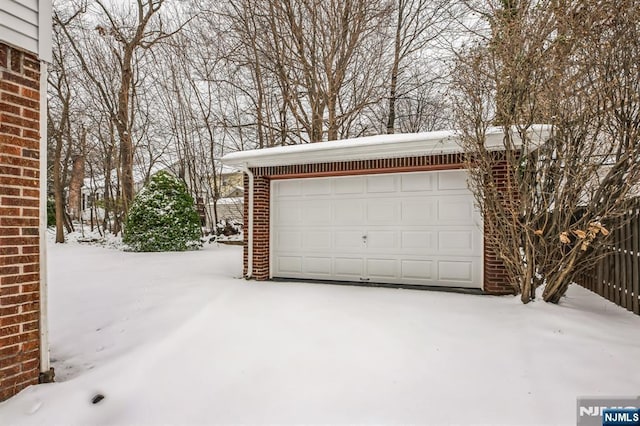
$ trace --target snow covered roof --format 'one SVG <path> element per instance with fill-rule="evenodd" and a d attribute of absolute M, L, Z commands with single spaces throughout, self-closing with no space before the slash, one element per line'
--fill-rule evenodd
<path fill-rule="evenodd" d="M 272 166 L 358 160 L 380 159 L 457 153 L 462 152 L 458 134 L 453 131 L 437 131 L 420 133 L 380 135 L 324 142 L 303 144 L 237 152 L 225 155 L 222 159 L 224 164 L 249 167 Z M 502 128 L 490 128 L 487 132 L 486 145 L 488 149 L 500 150 L 503 146 L 503 133 Z M 534 125 L 528 130 L 534 143 L 543 140 L 550 134 L 550 125 Z M 516 135 L 516 143 L 520 142 Z"/>
<path fill-rule="evenodd" d="M 243 204 L 245 198 L 241 197 L 222 197 L 224 198 L 219 198 L 216 203 L 218 205 L 236 205 Z M 213 201 L 208 204 L 213 205 Z"/>
<path fill-rule="evenodd" d="M 235 167 L 230 166 L 222 163 L 218 160 L 216 160 L 216 165 L 218 174 L 221 175 L 225 175 L 232 174 L 241 173 L 241 170 L 240 170 Z"/>

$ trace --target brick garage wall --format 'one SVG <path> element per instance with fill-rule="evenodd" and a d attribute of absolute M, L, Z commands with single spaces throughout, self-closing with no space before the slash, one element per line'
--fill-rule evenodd
<path fill-rule="evenodd" d="M 258 280 L 269 280 L 269 222 L 270 196 L 269 192 L 271 179 L 280 179 L 310 177 L 355 175 L 360 174 L 389 173 L 459 169 L 464 167 L 464 158 L 462 154 L 449 154 L 443 155 L 397 158 L 376 160 L 367 160 L 283 166 L 259 167 L 250 169 L 254 175 L 254 235 L 253 248 L 254 252 L 253 277 Z M 484 288 L 487 293 L 494 294 L 513 294 L 513 289 L 509 284 L 509 280 L 502 262 L 491 248 L 485 245 L 484 262 Z M 248 196 L 249 190 L 248 179 L 245 175 L 244 186 L 245 190 L 244 209 L 244 217 L 248 219 Z M 247 274 L 248 247 L 247 232 L 245 232 L 244 251 L 244 273 Z M 501 170 L 504 166 L 500 163 L 497 167 Z M 498 169 L 496 175 L 501 175 Z"/>
<path fill-rule="evenodd" d="M 0 43 L 0 298 L 0 401 L 10 397 L 29 385 L 38 383 L 40 343 L 39 338 L 39 157 L 40 66 L 38 59 L 34 56 Z"/>
<path fill-rule="evenodd" d="M 265 280 L 269 279 L 269 225 L 270 203 L 270 179 L 266 176 L 256 176 L 254 179 L 254 208 L 253 227 L 254 231 L 253 240 L 253 270 L 252 277 L 258 280 Z M 244 183 L 244 209 L 245 227 L 249 226 L 248 220 L 249 190 L 248 178 L 245 174 Z M 244 232 L 243 268 L 243 272 L 246 277 L 248 268 L 248 232 Z"/>
<path fill-rule="evenodd" d="M 496 246 L 487 233 L 497 231 L 488 229 L 486 225 L 484 231 L 485 235 L 484 266 L 484 290 L 488 293 L 496 295 L 500 295 L 515 294 L 514 287 L 509 283 L 511 282 L 506 269 L 495 248 Z M 507 180 L 507 164 L 505 160 L 497 159 L 493 167 L 493 178 L 498 189 L 505 194 L 508 189 Z"/>

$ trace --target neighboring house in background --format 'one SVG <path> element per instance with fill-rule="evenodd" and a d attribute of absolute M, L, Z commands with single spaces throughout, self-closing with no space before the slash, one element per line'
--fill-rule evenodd
<path fill-rule="evenodd" d="M 242 171 L 232 167 L 220 164 L 217 169 L 220 182 L 220 198 L 230 198 L 243 197 L 244 191 L 243 175 Z"/>
<path fill-rule="evenodd" d="M 2 0 L 0 6 L 0 401 L 8 398 L 30 385 L 53 380 L 53 371 L 49 365 L 46 275 L 46 112 L 47 62 L 51 62 L 52 20 L 51 0 L 32 0 L 28 1 Z"/>
<path fill-rule="evenodd" d="M 432 132 L 426 133 L 385 135 L 232 153 L 222 158 L 225 164 L 245 168 L 245 190 L 244 275 L 259 280 L 279 278 L 353 282 L 419 288 L 431 287 L 466 288 L 493 294 L 513 293 L 504 265 L 484 234 L 481 216 L 467 182 L 463 152 L 454 132 Z M 487 147 L 498 151 L 502 148 L 503 133 L 496 128 L 487 133 Z M 535 126 L 531 131 L 533 140 L 545 140 L 549 127 Z M 496 166 L 496 176 L 506 176 L 506 163 Z"/>
<path fill-rule="evenodd" d="M 243 209 L 243 173 L 236 169 L 216 162 L 216 172 L 218 178 L 220 195 L 216 204 L 219 222 L 224 221 L 241 222 Z M 104 182 L 104 177 L 100 176 L 96 178 L 86 177 L 81 190 L 80 207 L 82 214 L 82 220 L 88 223 L 93 220 L 101 222 L 104 218 L 104 211 L 99 204 L 105 199 Z M 213 192 L 213 181 L 205 193 L 197 193 L 194 200 L 206 227 L 212 229 L 214 215 L 213 200 L 211 196 Z M 189 184 L 191 179 L 180 170 L 178 162 L 168 166 L 158 166 L 151 172 L 152 176 L 161 171 L 165 171 L 176 176 L 181 176 Z M 134 173 L 136 194 L 144 185 L 144 178 L 138 174 L 138 177 Z M 112 176 L 113 187 L 117 187 L 117 177 L 115 171 Z M 190 188 L 192 194 L 196 192 Z"/>
<path fill-rule="evenodd" d="M 101 206 L 101 202 L 104 200 L 105 190 L 104 178 L 101 177 L 100 180 L 89 177 L 84 179 L 80 192 L 79 208 L 81 212 L 81 216 L 83 221 L 92 223 L 102 221 L 104 218 L 104 210 Z M 72 216 L 73 220 L 78 218 Z"/>
<path fill-rule="evenodd" d="M 244 192 L 243 173 L 235 168 L 218 163 L 216 166 L 218 178 L 220 182 L 219 191 L 220 196 L 216 202 L 218 221 L 236 222 L 241 223 L 243 218 Z M 209 201 L 207 205 L 209 209 L 209 217 L 213 217 L 213 201 Z"/>

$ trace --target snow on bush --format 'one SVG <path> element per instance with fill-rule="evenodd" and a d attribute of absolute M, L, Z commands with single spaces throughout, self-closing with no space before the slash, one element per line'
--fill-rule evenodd
<path fill-rule="evenodd" d="M 235 220 L 220 220 L 216 225 L 216 235 L 220 236 L 221 235 L 226 236 L 239 235 L 242 231 L 242 223 Z"/>
<path fill-rule="evenodd" d="M 160 172 L 152 177 L 150 182 L 137 194 L 129 210 L 124 232 L 123 241 L 132 251 L 146 252 L 163 251 L 182 251 L 192 249 L 197 249 L 200 245 L 199 239 L 201 234 L 199 217 L 195 208 L 194 202 L 183 183 L 171 175 L 165 172 Z"/>

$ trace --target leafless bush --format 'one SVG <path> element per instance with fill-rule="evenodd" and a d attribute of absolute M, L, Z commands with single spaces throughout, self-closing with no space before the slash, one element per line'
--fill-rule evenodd
<path fill-rule="evenodd" d="M 490 3 L 490 8 L 484 11 L 490 30 L 490 38 L 476 42 L 460 59 L 456 75 L 456 119 L 470 163 L 470 184 L 483 213 L 488 246 L 493 248 L 505 264 L 516 292 L 525 304 L 535 297 L 535 288 L 545 283 L 543 300 L 557 303 L 575 277 L 594 263 L 597 250 L 612 230 L 613 219 L 624 214 L 626 201 L 640 181 L 640 66 L 637 60 L 640 55 L 640 3 L 630 0 L 592 2 L 547 0 L 535 1 L 504 1 Z M 496 154 L 483 145 L 489 126 L 501 126 L 505 132 L 503 153 Z M 550 123 L 550 135 L 544 143 L 538 144 L 530 131 L 534 123 Z M 497 172 L 502 164 L 504 175 Z"/>

